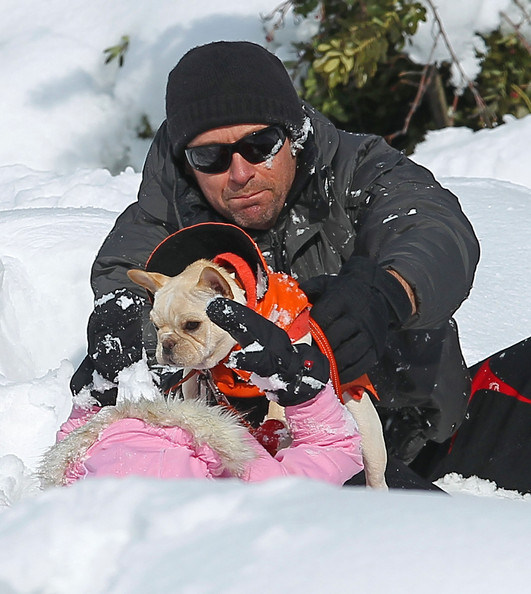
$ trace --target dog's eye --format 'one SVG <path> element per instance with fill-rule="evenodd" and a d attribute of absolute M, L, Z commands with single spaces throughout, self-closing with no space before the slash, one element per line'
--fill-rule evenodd
<path fill-rule="evenodd" d="M 198 329 L 200 325 L 200 322 L 198 321 L 187 321 L 184 325 L 184 330 L 189 331 L 193 331 Z"/>

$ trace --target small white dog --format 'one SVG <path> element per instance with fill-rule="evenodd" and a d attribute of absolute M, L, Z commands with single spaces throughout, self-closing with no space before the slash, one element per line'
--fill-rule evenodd
<path fill-rule="evenodd" d="M 246 305 L 245 293 L 226 269 L 208 260 L 200 259 L 187 266 L 179 275 L 172 277 L 159 273 L 135 269 L 128 271 L 129 278 L 155 295 L 150 317 L 157 331 L 156 357 L 159 364 L 182 368 L 199 370 L 212 368 L 225 358 L 236 344 L 234 339 L 210 320 L 206 313 L 207 304 L 218 294 Z M 356 419 L 361 436 L 367 486 L 374 488 L 387 489 L 384 476 L 387 458 L 381 423 L 369 395 L 365 392 L 360 400 L 352 399 L 347 393 L 343 394 L 346 407 Z M 185 382 L 182 387 L 185 399 L 197 397 L 197 382 Z M 270 403 L 270 416 L 278 418 L 279 414 L 274 403 Z"/>
<path fill-rule="evenodd" d="M 155 295 L 150 317 L 157 331 L 157 342 L 156 357 L 159 364 L 182 368 L 197 369 L 210 369 L 222 360 L 236 344 L 234 339 L 210 320 L 206 313 L 207 304 L 214 296 L 219 295 L 232 299 L 242 304 L 246 303 L 245 293 L 225 269 L 210 261 L 202 259 L 190 264 L 179 276 L 171 277 L 158 273 L 153 273 L 135 269 L 128 271 L 129 278 Z"/>

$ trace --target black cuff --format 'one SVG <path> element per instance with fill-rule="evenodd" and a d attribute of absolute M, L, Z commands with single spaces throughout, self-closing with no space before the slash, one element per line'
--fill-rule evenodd
<path fill-rule="evenodd" d="M 387 270 L 379 269 L 375 276 L 374 288 L 378 290 L 386 299 L 391 315 L 392 321 L 392 325 L 396 327 L 400 327 L 404 325 L 411 316 L 413 312 L 412 303 L 406 290 L 399 280 Z"/>
<path fill-rule="evenodd" d="M 406 290 L 397 278 L 387 270 L 383 269 L 375 262 L 369 258 L 360 256 L 352 256 L 343 266 L 340 271 L 339 275 L 351 275 L 355 278 L 362 281 L 378 292 L 385 298 L 391 317 L 392 326 L 397 327 L 401 327 L 412 315 L 412 305 Z"/>

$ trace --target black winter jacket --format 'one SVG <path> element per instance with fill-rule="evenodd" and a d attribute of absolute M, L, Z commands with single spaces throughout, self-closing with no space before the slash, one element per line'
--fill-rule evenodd
<path fill-rule="evenodd" d="M 417 432 L 423 444 L 426 438 L 444 441 L 461 422 L 467 404 L 469 380 L 452 315 L 469 293 L 479 256 L 477 239 L 455 196 L 439 184 L 430 172 L 387 145 L 383 139 L 373 135 L 353 134 L 338 130 L 318 112 L 305 105 L 314 130 L 299 157 L 298 172 L 284 209 L 274 228 L 267 231 L 251 232 L 273 269 L 285 271 L 302 281 L 323 273 L 335 274 L 352 254 L 366 256 L 398 272 L 415 291 L 419 310 L 403 329 L 390 335 L 385 355 L 370 374 L 381 399 L 378 404 L 389 440 L 396 444 L 394 454 L 408 449 Z M 142 289 L 131 282 L 125 274 L 130 267 L 143 267 L 152 250 L 166 237 L 180 228 L 201 222 L 223 220 L 205 201 L 198 188 L 173 159 L 166 126 L 163 122 L 147 156 L 137 202 L 123 212 L 99 251 L 92 270 L 92 286 L 96 299 L 125 287 L 132 293 L 143 297 Z M 139 357 L 139 333 L 128 334 L 131 344 L 120 344 L 121 355 L 115 360 L 100 356 L 102 335 L 113 335 L 113 316 L 101 316 L 95 309 L 88 327 L 89 354 L 84 369 L 94 369 L 113 382 L 119 369 Z M 144 340 L 148 352 L 154 350 L 155 340 L 148 320 L 146 303 L 143 316 Z M 75 392 L 80 386 L 79 374 L 73 383 Z"/>

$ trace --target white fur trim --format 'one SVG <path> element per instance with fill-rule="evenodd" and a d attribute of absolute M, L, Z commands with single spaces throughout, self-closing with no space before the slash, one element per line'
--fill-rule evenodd
<path fill-rule="evenodd" d="M 98 439 L 102 431 L 118 420 L 129 418 L 137 418 L 154 427 L 179 427 L 189 432 L 197 445 L 207 445 L 219 455 L 224 466 L 232 475 L 241 476 L 248 462 L 257 457 L 252 447 L 245 439 L 247 431 L 240 423 L 236 415 L 224 407 L 206 405 L 202 400 L 163 400 L 151 401 L 143 399 L 136 402 L 125 402 L 112 406 L 104 407 L 84 425 L 76 429 L 46 452 L 40 465 L 38 473 L 43 487 L 66 485 L 65 473 L 70 466 L 83 461 L 88 450 Z"/>

